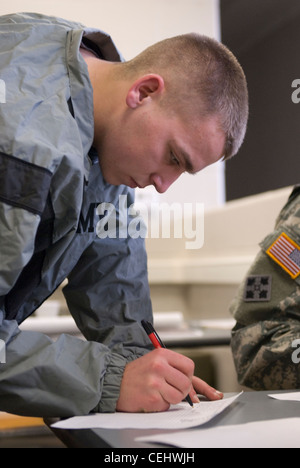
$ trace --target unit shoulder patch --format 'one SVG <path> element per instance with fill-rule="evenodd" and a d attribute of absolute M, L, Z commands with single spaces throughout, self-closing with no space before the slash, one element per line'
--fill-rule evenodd
<path fill-rule="evenodd" d="M 294 241 L 284 232 L 283 232 L 268 249 L 266 252 L 283 270 L 290 275 L 292 279 L 296 279 L 300 274 L 300 246 Z"/>
<path fill-rule="evenodd" d="M 246 283 L 244 294 L 244 302 L 267 302 L 271 300 L 272 282 L 272 277 L 269 275 L 254 275 L 247 278 Z"/>

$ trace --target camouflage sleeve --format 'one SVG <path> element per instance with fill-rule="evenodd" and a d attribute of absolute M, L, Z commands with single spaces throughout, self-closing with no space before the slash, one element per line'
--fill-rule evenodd
<path fill-rule="evenodd" d="M 277 219 L 275 230 L 261 244 L 261 250 L 249 271 L 245 280 L 241 286 L 236 297 L 231 306 L 231 310 L 237 322 L 232 332 L 232 338 L 231 347 L 239 381 L 243 385 L 257 390 L 286 389 L 300 388 L 300 368 L 297 349 L 300 345 L 300 187 L 297 187 Z"/>

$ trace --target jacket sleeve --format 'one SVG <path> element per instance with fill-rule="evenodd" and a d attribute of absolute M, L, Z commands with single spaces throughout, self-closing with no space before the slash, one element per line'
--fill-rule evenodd
<path fill-rule="evenodd" d="M 126 236 L 126 238 L 97 238 L 84 253 L 68 278 L 68 285 L 63 289 L 69 309 L 81 331 L 87 340 L 100 343 L 109 349 L 101 380 L 102 390 L 98 411 L 109 412 L 114 411 L 118 397 L 124 367 L 128 362 L 140 357 L 151 350 L 151 345 L 140 323 L 142 319 L 152 321 L 152 309 L 148 282 L 147 259 L 143 239 Z"/>
<path fill-rule="evenodd" d="M 85 341 L 72 336 L 63 335 L 56 341 L 41 333 L 20 330 L 17 321 L 5 319 L 3 304 L 0 308 L 0 341 L 5 343 L 6 363 L 0 363 L 0 410 L 22 415 L 44 417 L 66 417 L 94 412 L 114 412 L 117 403 L 123 372 L 126 364 L 146 352 L 149 345 L 141 327 L 135 320 L 144 317 L 150 319 L 150 308 L 145 309 L 145 303 L 150 300 L 139 296 L 140 281 L 130 286 L 130 279 L 120 279 L 121 285 L 105 279 L 101 288 L 89 287 L 88 280 L 86 283 L 80 282 L 87 270 L 83 270 L 82 275 L 72 274 L 69 290 L 66 294 L 72 311 L 84 333 L 90 339 Z M 76 290 L 76 280 L 79 280 L 79 290 Z M 124 291 L 131 288 L 130 296 Z M 115 302 L 111 301 L 110 294 L 115 298 Z M 118 282 L 118 274 L 113 278 Z M 122 262 L 117 261 L 119 268 Z M 89 252 L 93 256 L 93 248 Z M 119 302 L 115 295 L 119 294 Z"/>
<path fill-rule="evenodd" d="M 56 343 L 44 335 L 39 333 L 20 331 L 17 319 L 8 319 L 5 298 L 17 280 L 20 273 L 31 257 L 34 247 L 34 242 L 39 216 L 23 209 L 0 203 L 1 225 L 0 234 L 1 260 L 0 283 L 1 287 L 0 308 L 0 335 L 1 345 L 5 343 L 5 362 L 0 362 L 0 410 L 17 414 L 32 416 L 56 416 L 88 413 L 97 405 L 101 394 L 101 376 L 108 360 L 109 350 L 105 353 L 100 345 L 81 341 L 72 337 L 62 336 Z"/>
<path fill-rule="evenodd" d="M 87 414 L 93 411 L 98 405 L 102 389 L 101 381 L 108 363 L 112 359 L 110 351 L 102 345 L 84 341 L 68 335 L 63 335 L 55 342 L 42 333 L 20 330 L 16 321 L 3 319 L 3 311 L 0 311 L 0 339 L 6 344 L 5 357 L 5 363 L 0 363 L 0 410 L 25 416 L 50 417 L 64 417 Z"/>
<path fill-rule="evenodd" d="M 139 357 L 150 350 L 148 339 L 140 325 L 140 320 L 144 318 L 151 320 L 152 314 L 147 277 L 146 255 L 143 240 L 127 238 L 119 240 L 112 239 L 104 240 L 97 239 L 87 248 L 69 277 L 69 283 L 64 292 L 71 311 L 79 327 L 87 339 L 87 341 L 63 334 L 56 342 L 41 333 L 20 330 L 17 320 L 8 320 L 5 313 L 4 300 L 0 298 L 0 340 L 6 344 L 6 363 L 0 363 L 0 410 L 28 416 L 53 416 L 66 417 L 94 412 L 111 412 L 115 411 L 124 369 L 127 363 Z M 22 226 L 13 225 L 22 236 Z M 34 237 L 33 229 L 28 237 Z"/>
<path fill-rule="evenodd" d="M 292 267 L 276 254 L 272 258 L 268 253 L 273 245 L 284 235 L 291 241 L 292 257 L 295 261 L 297 270 L 297 261 L 300 269 L 300 263 L 298 259 L 300 252 L 300 195 L 299 189 L 294 192 L 289 201 L 280 214 L 275 229 L 261 244 L 261 249 L 238 293 L 231 306 L 231 310 L 237 322 L 232 334 L 232 350 L 239 381 L 243 385 L 258 390 L 283 389 L 300 388 L 300 368 L 294 358 L 296 350 L 297 341 L 300 337 L 300 277 L 297 271 L 290 271 Z"/>
<path fill-rule="evenodd" d="M 63 334 L 56 342 L 41 333 L 20 330 L 17 321 L 5 319 L 3 307 L 0 311 L 0 338 L 6 345 L 6 363 L 0 363 L 0 410 L 28 416 L 53 416 L 66 417 L 94 412 L 111 412 L 115 411 L 124 369 L 127 363 L 141 356 L 151 348 L 139 322 L 143 317 L 151 321 L 151 306 L 145 278 L 145 266 L 140 266 L 142 259 L 131 261 L 134 257 L 131 247 L 125 247 L 122 253 L 112 246 L 107 246 L 107 256 L 99 263 L 96 257 L 97 244 L 87 250 L 70 276 L 69 284 L 65 291 L 69 306 L 79 326 L 86 337 L 87 341 Z"/>
<path fill-rule="evenodd" d="M 0 306 L 0 330 L 1 350 L 5 344 L 5 362 L 0 361 L 0 410 L 12 413 L 31 416 L 68 416 L 78 414 L 87 414 L 97 406 L 101 397 L 101 382 L 107 365 L 112 359 L 110 350 L 106 347 L 97 343 L 88 343 L 70 336 L 61 336 L 57 341 L 53 341 L 44 334 L 19 330 L 19 318 L 12 319 L 8 317 L 6 298 L 14 286 L 21 272 L 30 260 L 34 247 L 34 241 L 40 218 L 38 214 L 31 213 L 27 210 L 4 203 L 0 203 L 0 235 L 1 257 L 0 284 L 1 289 Z"/>

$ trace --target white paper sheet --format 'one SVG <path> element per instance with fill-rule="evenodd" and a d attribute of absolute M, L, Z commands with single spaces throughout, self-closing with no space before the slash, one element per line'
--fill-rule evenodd
<path fill-rule="evenodd" d="M 268 395 L 269 397 L 277 400 L 286 401 L 299 401 L 300 403 L 300 392 L 292 392 L 288 393 L 272 394 Z"/>
<path fill-rule="evenodd" d="M 241 395 L 241 393 L 230 398 L 212 402 L 203 401 L 198 404 L 194 404 L 193 408 L 187 403 L 171 406 L 168 411 L 159 413 L 123 413 L 119 412 L 110 414 L 104 413 L 97 413 L 92 415 L 75 417 L 55 423 L 51 427 L 63 429 L 84 429 L 91 428 L 122 429 L 128 428 L 143 429 L 165 429 L 176 428 L 180 430 L 205 424 L 225 410 L 228 407 Z"/>
<path fill-rule="evenodd" d="M 300 441 L 299 437 L 300 429 L 300 418 L 291 418 L 287 419 L 282 419 L 253 422 L 237 425 L 219 426 L 207 429 L 206 428 L 166 434 L 160 434 L 153 436 L 139 437 L 135 439 L 140 442 L 157 443 L 184 448 L 300 448 Z"/>

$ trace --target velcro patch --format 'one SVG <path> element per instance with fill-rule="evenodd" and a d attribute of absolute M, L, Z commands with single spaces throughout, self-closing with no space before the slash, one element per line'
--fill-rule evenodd
<path fill-rule="evenodd" d="M 244 294 L 244 302 L 267 302 L 271 300 L 272 281 L 272 277 L 267 275 L 257 275 L 253 276 L 249 276 L 246 281 L 246 284 Z"/>
<path fill-rule="evenodd" d="M 287 234 L 283 232 L 276 240 L 266 252 L 269 256 L 287 272 L 291 277 L 291 278 L 296 279 L 300 274 L 300 246 L 291 239 Z"/>

